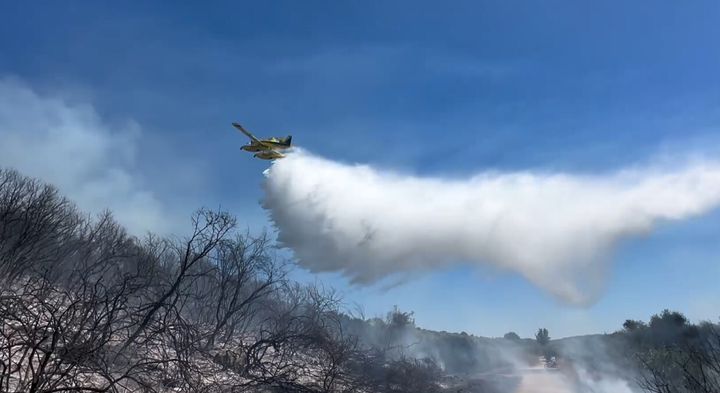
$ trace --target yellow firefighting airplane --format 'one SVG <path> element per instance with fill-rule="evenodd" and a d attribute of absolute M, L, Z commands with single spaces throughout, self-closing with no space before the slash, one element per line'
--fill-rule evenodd
<path fill-rule="evenodd" d="M 241 147 L 241 149 L 250 152 L 255 152 L 254 157 L 267 160 L 272 160 L 285 157 L 279 150 L 284 150 L 291 147 L 292 137 L 291 135 L 281 139 L 273 137 L 266 139 L 259 139 L 245 129 L 238 123 L 231 123 L 235 128 L 250 138 L 251 142 L 248 144 Z"/>

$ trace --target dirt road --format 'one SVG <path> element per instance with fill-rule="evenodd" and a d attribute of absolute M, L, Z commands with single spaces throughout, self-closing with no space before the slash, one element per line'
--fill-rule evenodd
<path fill-rule="evenodd" d="M 530 368 L 522 371 L 522 379 L 515 393 L 574 393 L 572 386 L 561 373 L 556 370 L 540 368 Z"/>

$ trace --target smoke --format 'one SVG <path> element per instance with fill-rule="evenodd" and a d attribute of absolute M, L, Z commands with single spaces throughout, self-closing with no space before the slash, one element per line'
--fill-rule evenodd
<path fill-rule="evenodd" d="M 720 163 L 699 159 L 682 165 L 635 167 L 599 175 L 528 172 L 484 172 L 466 179 L 424 178 L 381 170 L 365 165 L 348 165 L 328 160 L 300 150 L 274 162 L 266 172 L 264 205 L 278 230 L 280 244 L 292 249 L 300 264 L 314 272 L 340 272 L 358 284 L 370 284 L 389 276 L 400 277 L 459 264 L 489 265 L 519 273 L 539 287 L 567 302 L 579 305 L 591 304 L 602 292 L 611 252 L 619 241 L 630 236 L 648 233 L 663 220 L 679 220 L 704 213 L 720 204 Z"/>
<path fill-rule="evenodd" d="M 606 335 L 595 335 L 564 339 L 554 342 L 554 348 L 559 352 L 560 368 L 564 376 L 573 387 L 572 391 L 579 393 L 633 393 L 642 391 L 637 383 L 640 377 L 636 361 L 629 350 L 626 342 L 618 336 Z"/>
<path fill-rule="evenodd" d="M 578 375 L 579 392 L 602 393 L 632 393 L 638 391 L 630 381 L 611 375 L 592 375 L 591 372 L 584 368 L 576 367 L 575 369 Z"/>
<path fill-rule="evenodd" d="M 116 219 L 134 234 L 142 236 L 147 230 L 165 233 L 170 229 L 170 224 L 166 218 L 166 209 L 152 191 L 139 182 L 141 174 L 136 168 L 136 151 L 140 128 L 131 122 L 116 128 L 107 123 L 89 103 L 69 100 L 61 94 L 41 94 L 18 79 L 2 77 L 0 81 L 0 166 L 14 168 L 26 175 L 40 179 L 56 186 L 84 210 L 96 213 L 108 208 L 114 212 Z"/>

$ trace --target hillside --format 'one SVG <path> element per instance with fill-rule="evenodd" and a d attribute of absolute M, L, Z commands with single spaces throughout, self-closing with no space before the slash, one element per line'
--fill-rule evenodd
<path fill-rule="evenodd" d="M 226 212 L 201 209 L 192 215 L 189 235 L 183 238 L 164 238 L 150 234 L 141 239 L 129 235 L 108 212 L 96 217 L 87 217 L 53 187 L 9 170 L 0 171 L 0 391 L 49 393 L 64 391 L 91 392 L 426 392 L 529 393 L 541 383 L 553 392 L 631 392 L 663 385 L 677 387 L 666 392 L 710 392 L 719 385 L 720 334 L 714 323 L 690 324 L 681 313 L 666 311 L 651 317 L 649 323 L 629 320 L 617 333 L 550 340 L 546 331 L 534 339 L 522 339 L 510 333 L 504 338 L 488 338 L 459 333 L 437 332 L 416 327 L 412 313 L 394 309 L 383 318 L 362 319 L 342 308 L 342 301 L 333 290 L 319 285 L 302 285 L 287 278 L 291 265 L 273 256 L 273 242 L 267 234 L 255 237 L 236 231 L 236 219 Z M 557 367 L 544 367 L 541 358 L 557 357 Z"/>
<path fill-rule="evenodd" d="M 2 283 L 0 298 L 0 348 L 0 387 L 7 392 L 104 391 L 204 391 L 208 392 L 265 391 L 331 392 L 354 391 L 443 391 L 440 381 L 446 370 L 480 366 L 491 357 L 453 359 L 446 350 L 450 342 L 468 340 L 457 335 L 415 334 L 416 329 L 389 320 L 381 324 L 347 316 L 340 307 L 340 300 L 332 290 L 295 283 L 287 279 L 288 265 L 272 256 L 272 241 L 265 235 L 254 237 L 236 232 L 236 219 L 226 212 L 201 209 L 192 216 L 190 234 L 184 238 L 164 238 L 151 234 L 141 239 L 130 236 L 108 213 L 88 218 L 54 188 L 10 170 L 0 170 L 0 268 Z M 468 357 L 479 348 L 469 347 Z"/>

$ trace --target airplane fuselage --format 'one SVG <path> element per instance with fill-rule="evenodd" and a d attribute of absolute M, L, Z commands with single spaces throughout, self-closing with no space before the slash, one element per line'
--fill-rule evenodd
<path fill-rule="evenodd" d="M 291 147 L 290 145 L 279 142 L 273 141 L 263 140 L 262 144 L 256 143 L 252 143 L 242 146 L 241 149 L 250 152 L 256 152 L 270 150 L 282 150 L 287 149 Z"/>

